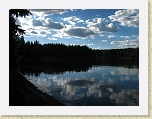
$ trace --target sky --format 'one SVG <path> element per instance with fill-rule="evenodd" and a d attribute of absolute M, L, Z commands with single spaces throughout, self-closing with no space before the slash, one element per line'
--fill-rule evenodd
<path fill-rule="evenodd" d="M 16 24 L 22 25 L 22 29 L 26 29 L 26 34 L 24 35 L 24 39 L 26 42 L 29 41 L 33 41 L 38 40 L 40 44 L 55 43 L 61 43 L 67 45 L 78 45 L 82 46 L 85 45 L 93 49 L 111 49 L 130 48 L 134 48 L 139 47 L 139 9 L 27 9 L 33 14 L 31 15 L 30 15 L 25 18 L 18 18 Z"/>

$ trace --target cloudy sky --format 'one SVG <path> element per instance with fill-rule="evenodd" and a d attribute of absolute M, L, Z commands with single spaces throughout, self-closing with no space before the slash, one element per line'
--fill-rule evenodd
<path fill-rule="evenodd" d="M 50 43 L 62 43 L 68 45 L 85 45 L 93 49 L 111 49 L 122 48 L 135 47 L 139 47 L 139 10 L 137 9 L 29 9 L 32 14 L 32 15 L 25 18 L 19 18 L 17 22 L 17 24 L 23 25 L 22 26 L 22 28 L 26 30 L 26 34 L 24 37 L 25 41 L 33 41 L 38 40 L 41 44 Z"/>

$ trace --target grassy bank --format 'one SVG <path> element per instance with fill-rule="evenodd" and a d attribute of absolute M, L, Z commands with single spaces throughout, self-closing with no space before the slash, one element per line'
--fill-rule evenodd
<path fill-rule="evenodd" d="M 42 92 L 39 90 L 30 82 L 16 70 L 12 69 L 10 69 L 9 72 L 9 106 L 61 106 L 65 105 L 51 96 L 47 94 Z"/>

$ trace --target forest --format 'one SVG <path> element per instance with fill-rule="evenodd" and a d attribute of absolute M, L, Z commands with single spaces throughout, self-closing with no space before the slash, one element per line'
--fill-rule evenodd
<path fill-rule="evenodd" d="M 134 66 L 135 65 L 138 65 L 139 57 L 139 48 L 133 48 L 119 49 L 99 50 L 92 49 L 86 46 L 74 45 L 54 44 L 53 43 L 43 44 L 43 45 L 38 42 L 40 41 L 35 40 L 34 42 L 30 41 L 25 42 L 24 38 L 22 37 L 16 41 L 15 52 L 14 51 L 16 63 L 23 64 L 42 64 L 61 65 L 65 64 L 66 65 L 72 65 L 81 63 L 82 64 L 80 65 L 89 63 L 94 64 L 98 63 L 103 64 L 108 64 L 109 62 L 109 65 L 120 63 L 122 61 L 133 61 Z"/>

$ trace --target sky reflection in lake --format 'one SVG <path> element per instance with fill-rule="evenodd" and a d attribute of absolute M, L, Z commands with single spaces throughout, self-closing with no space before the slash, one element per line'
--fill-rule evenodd
<path fill-rule="evenodd" d="M 84 72 L 70 72 L 68 71 L 62 74 L 50 74 L 42 72 L 37 76 L 33 75 L 34 74 L 30 75 L 25 72 L 25 74 L 26 78 L 36 85 L 39 89 L 57 98 L 63 102 L 67 105 L 76 106 L 138 106 L 139 104 L 139 69 L 135 68 L 118 67 L 108 66 L 92 66 L 88 71 Z"/>

